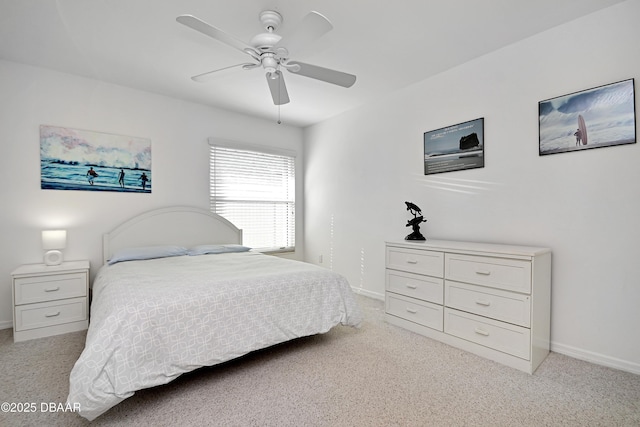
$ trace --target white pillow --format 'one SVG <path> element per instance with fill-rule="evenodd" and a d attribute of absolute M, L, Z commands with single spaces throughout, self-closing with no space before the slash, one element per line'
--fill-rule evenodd
<path fill-rule="evenodd" d="M 236 244 L 224 244 L 222 245 L 199 245 L 192 248 L 188 250 L 188 255 L 194 256 L 198 255 L 211 254 L 216 254 L 238 252 L 245 252 L 250 250 L 251 248 L 244 246 Z"/>
<path fill-rule="evenodd" d="M 111 265 L 120 262 L 132 260 L 142 260 L 176 256 L 187 255 L 187 250 L 185 247 L 173 245 L 159 245 L 157 246 L 139 247 L 127 248 L 119 250 L 108 260 L 108 264 Z"/>

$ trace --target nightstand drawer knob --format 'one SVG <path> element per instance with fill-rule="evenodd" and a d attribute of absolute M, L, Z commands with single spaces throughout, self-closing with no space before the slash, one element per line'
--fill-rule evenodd
<path fill-rule="evenodd" d="M 475 333 L 481 335 L 485 336 L 489 336 L 489 332 L 481 329 L 479 328 L 475 328 Z"/>
<path fill-rule="evenodd" d="M 487 270 L 478 270 L 477 269 L 476 274 L 483 275 L 487 276 L 491 274 L 491 271 Z"/>
<path fill-rule="evenodd" d="M 410 289 L 415 289 L 413 290 L 417 289 L 417 285 L 406 284 L 406 287 Z"/>
<path fill-rule="evenodd" d="M 490 301 L 478 300 L 477 299 L 476 304 L 482 306 L 487 306 L 487 307 L 491 305 L 491 303 Z"/>
<path fill-rule="evenodd" d="M 57 312 L 52 314 L 45 314 L 45 317 L 49 318 L 58 316 L 60 315 L 60 311 Z"/>
<path fill-rule="evenodd" d="M 45 288 L 44 291 L 47 292 L 54 292 L 60 290 L 60 287 L 58 286 L 54 288 Z"/>
<path fill-rule="evenodd" d="M 408 308 L 405 310 L 410 313 L 415 314 L 417 313 L 417 310 Z"/>

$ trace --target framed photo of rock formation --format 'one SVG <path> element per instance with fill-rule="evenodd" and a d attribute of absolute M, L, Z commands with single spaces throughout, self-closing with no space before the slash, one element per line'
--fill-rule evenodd
<path fill-rule="evenodd" d="M 425 175 L 484 167 L 484 117 L 473 120 L 427 132 L 424 133 L 424 171 Z"/>

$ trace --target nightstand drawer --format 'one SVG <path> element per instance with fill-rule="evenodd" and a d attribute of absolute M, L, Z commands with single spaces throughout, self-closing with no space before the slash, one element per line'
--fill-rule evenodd
<path fill-rule="evenodd" d="M 530 330 L 528 329 L 451 309 L 445 308 L 444 316 L 445 332 L 458 337 L 526 360 L 530 360 Z"/>
<path fill-rule="evenodd" d="M 445 284 L 445 305 L 457 309 L 525 327 L 529 327 L 530 323 L 531 303 L 528 295 L 468 284 L 446 281 Z"/>
<path fill-rule="evenodd" d="M 15 330 L 20 331 L 86 320 L 87 318 L 87 297 L 77 298 L 51 302 L 24 305 L 15 307 Z"/>
<path fill-rule="evenodd" d="M 452 254 L 446 254 L 446 267 L 445 278 L 453 281 L 472 283 L 502 289 L 510 290 L 529 294 L 531 291 L 531 262 L 527 261 L 512 259 Z"/>
<path fill-rule="evenodd" d="M 395 293 L 439 304 L 443 304 L 443 279 L 392 270 L 386 270 L 386 290 Z"/>
<path fill-rule="evenodd" d="M 443 308 L 442 306 L 390 293 L 386 293 L 386 313 L 408 320 L 415 323 L 435 329 L 439 331 L 443 331 Z"/>
<path fill-rule="evenodd" d="M 65 274 L 16 278 L 14 282 L 15 290 L 15 304 L 18 305 L 47 301 L 86 296 L 87 280 L 87 273 L 72 273 Z"/>
<path fill-rule="evenodd" d="M 386 255 L 386 268 L 438 277 L 443 277 L 444 263 L 444 254 L 440 252 L 421 250 L 408 249 L 395 247 L 388 247 Z"/>

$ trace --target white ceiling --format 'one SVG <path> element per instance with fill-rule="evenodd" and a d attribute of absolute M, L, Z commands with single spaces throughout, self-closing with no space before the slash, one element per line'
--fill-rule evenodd
<path fill-rule="evenodd" d="M 278 108 L 273 105 L 263 71 L 258 69 L 246 71 L 238 68 L 223 72 L 208 83 L 195 83 L 190 76 L 248 61 L 248 56 L 176 22 L 177 15 L 192 14 L 248 43 L 255 34 L 263 32 L 257 15 L 264 10 L 276 10 L 285 18 L 279 33 L 300 21 L 311 10 L 319 11 L 333 23 L 335 28 L 293 59 L 358 75 L 355 85 L 348 89 L 285 72 L 291 103 L 281 106 L 282 123 L 297 126 L 307 126 L 368 102 L 485 54 L 571 20 L 623 1 L 622 0 L 400 0 L 393 2 L 369 0 L 0 0 L 0 59 L 43 67 L 274 120 L 278 118 Z"/>

